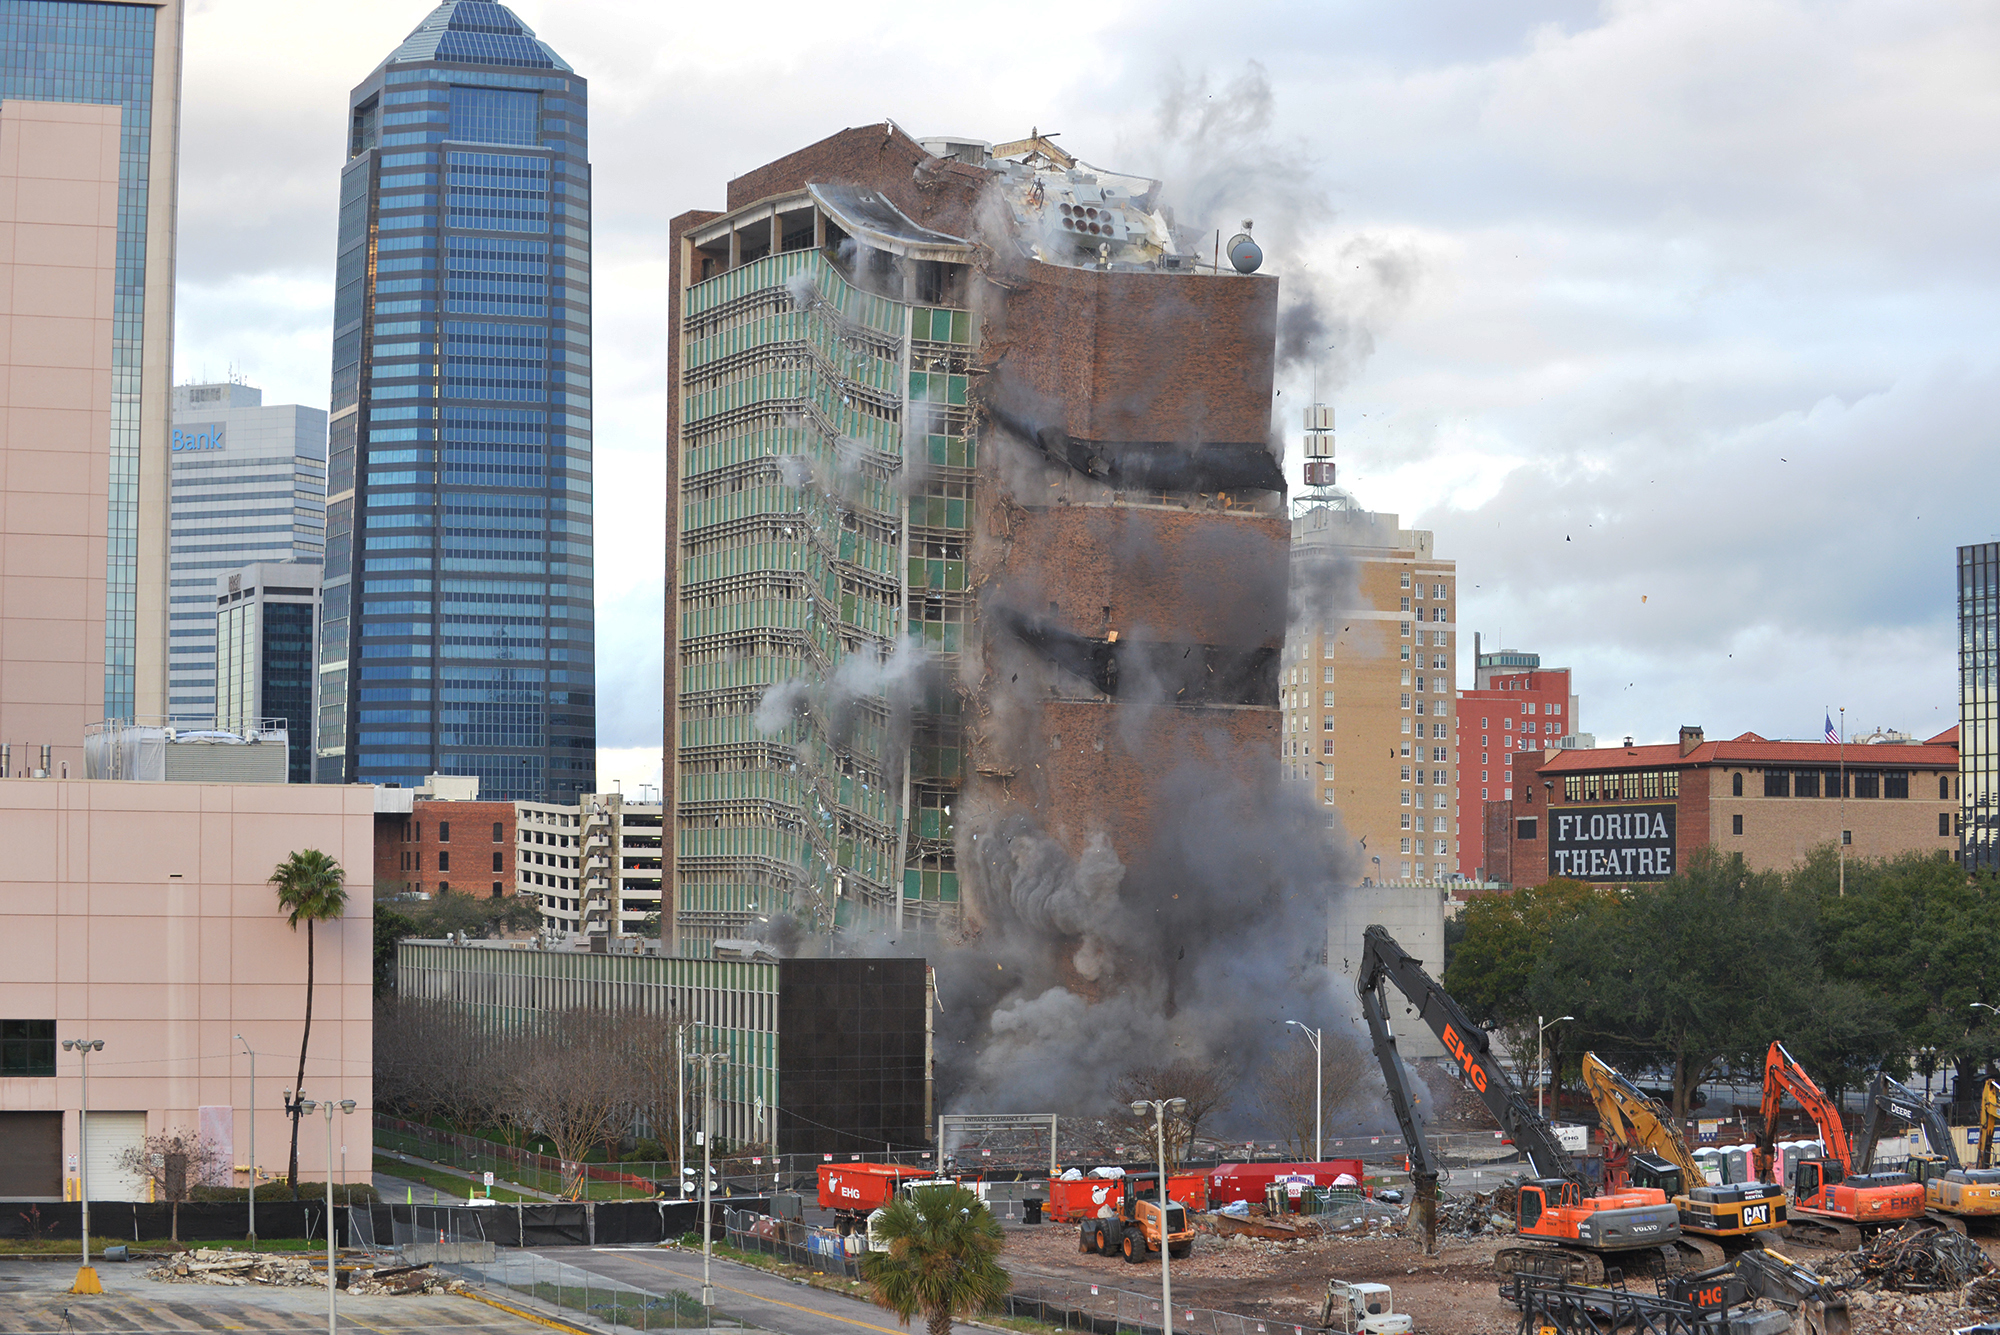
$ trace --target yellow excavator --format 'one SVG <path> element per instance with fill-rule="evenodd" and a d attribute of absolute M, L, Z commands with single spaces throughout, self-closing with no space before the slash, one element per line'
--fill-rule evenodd
<path fill-rule="evenodd" d="M 1596 1106 L 1605 1135 L 1605 1187 L 1654 1187 L 1664 1192 L 1677 1208 L 1683 1233 L 1718 1239 L 1756 1241 L 1757 1236 L 1784 1228 L 1787 1222 L 1787 1202 L 1782 1186 L 1756 1182 L 1711 1185 L 1672 1120 L 1670 1112 L 1593 1053 L 1584 1054 L 1582 1075 Z"/>
<path fill-rule="evenodd" d="M 1982 1171 L 1993 1167 L 1992 1154 L 1996 1125 L 2000 1125 L 2000 1083 L 1989 1079 L 1984 1086 L 1981 1102 L 1980 1134 L 1977 1148 L 1976 1167 Z"/>

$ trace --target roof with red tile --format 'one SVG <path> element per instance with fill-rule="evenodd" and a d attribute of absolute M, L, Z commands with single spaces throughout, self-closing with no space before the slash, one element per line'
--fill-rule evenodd
<path fill-rule="evenodd" d="M 1772 741 L 1750 732 L 1726 741 L 1703 742 L 1684 755 L 1679 744 L 1624 746 L 1563 750 L 1535 767 L 1537 773 L 1549 774 L 1601 770 L 1656 769 L 1735 765 L 1751 768 L 1794 766 L 1833 767 L 1844 763 L 1850 768 L 1957 769 L 1959 762 L 1956 727 L 1920 744 L 1835 745 L 1819 741 Z"/>

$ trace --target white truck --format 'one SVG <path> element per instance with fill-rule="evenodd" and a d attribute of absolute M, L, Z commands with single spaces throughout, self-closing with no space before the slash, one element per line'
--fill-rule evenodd
<path fill-rule="evenodd" d="M 1412 1329 L 1412 1317 L 1395 1312 L 1392 1291 L 1388 1285 L 1377 1283 L 1351 1283 L 1329 1279 L 1320 1325 L 1331 1335 L 1407 1335 Z"/>

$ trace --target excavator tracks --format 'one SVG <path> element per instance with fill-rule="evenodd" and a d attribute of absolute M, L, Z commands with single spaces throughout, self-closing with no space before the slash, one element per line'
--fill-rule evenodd
<path fill-rule="evenodd" d="M 1859 1227 L 1842 1221 L 1814 1216 L 1795 1211 L 1788 1222 L 1787 1233 L 1790 1238 L 1832 1250 L 1851 1251 L 1861 1246 L 1862 1236 Z"/>
<path fill-rule="evenodd" d="M 1674 1244 L 1677 1260 L 1688 1269 L 1703 1270 L 1724 1264 L 1728 1257 L 1722 1246 L 1711 1240 L 1683 1233 Z"/>
<path fill-rule="evenodd" d="M 1605 1283 L 1609 1267 L 1616 1267 L 1625 1278 L 1665 1275 L 1691 1268 L 1696 1256 L 1705 1257 L 1713 1249 L 1716 1263 L 1722 1262 L 1722 1252 L 1711 1243 L 1683 1238 L 1684 1251 L 1673 1244 L 1602 1254 L 1579 1248 L 1530 1243 L 1501 1248 L 1494 1254 L 1494 1274 L 1502 1281 L 1504 1294 L 1511 1276 L 1532 1275 L 1579 1284 L 1595 1285 Z"/>

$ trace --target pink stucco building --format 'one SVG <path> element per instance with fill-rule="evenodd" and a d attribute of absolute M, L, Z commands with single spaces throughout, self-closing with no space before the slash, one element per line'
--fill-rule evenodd
<path fill-rule="evenodd" d="M 207 1131 L 232 1164 L 248 1167 L 252 1115 L 258 1164 L 283 1172 L 289 1140 L 280 1091 L 295 1084 L 306 999 L 306 934 L 287 927 L 267 878 L 293 850 L 319 848 L 352 872 L 348 913 L 318 929 L 314 1020 L 303 1085 L 309 1097 L 358 1102 L 357 1115 L 337 1119 L 334 1173 L 344 1144 L 349 1177 L 366 1183 L 371 1166 L 373 788 L 83 781 L 83 730 L 104 716 L 106 562 L 114 270 L 121 112 L 114 106 L 0 102 L 0 1200 L 73 1197 L 87 1166 L 92 1199 L 143 1199 L 145 1184 L 114 1168 L 119 1150 L 152 1133 L 185 1126 Z M 89 1144 L 79 1139 L 80 1061 L 60 1040 L 102 1039 L 91 1059 Z M 164 496 L 145 495 L 152 472 L 139 471 L 141 547 L 163 536 Z M 323 1123 L 301 1134 L 301 1176 L 320 1179 L 328 1170 Z M 165 420 L 165 377 L 148 378 L 142 418 Z M 259 1055 L 254 1105 L 241 1035 Z"/>

